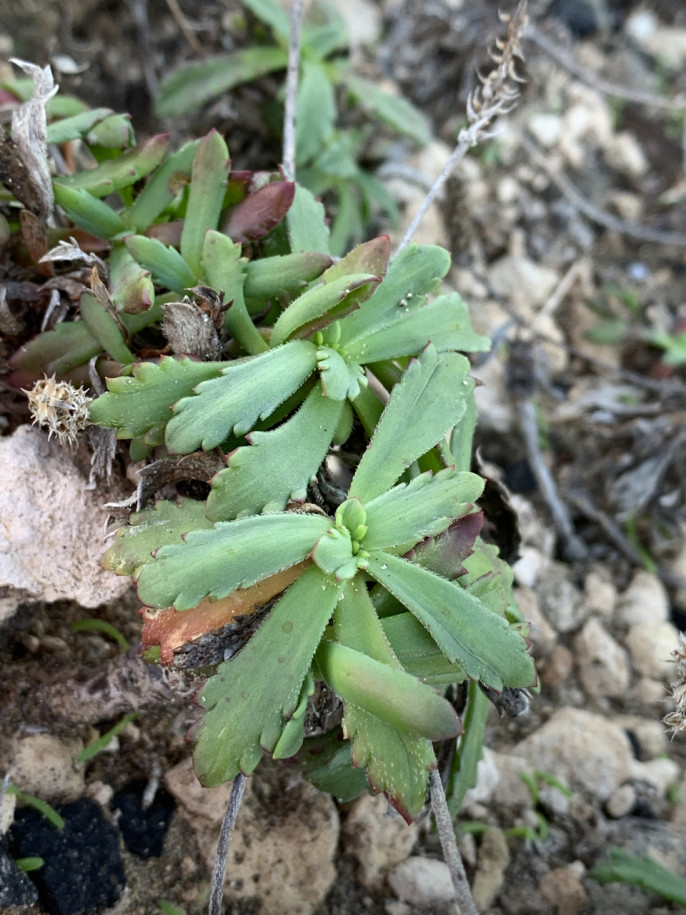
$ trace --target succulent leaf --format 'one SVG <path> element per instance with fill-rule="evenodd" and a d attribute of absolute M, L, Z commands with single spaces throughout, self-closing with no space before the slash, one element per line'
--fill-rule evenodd
<path fill-rule="evenodd" d="M 202 274 L 202 256 L 206 231 L 217 229 L 230 169 L 229 151 L 223 138 L 214 128 L 200 143 L 193 163 L 187 205 L 180 246 L 181 255 L 193 273 L 199 278 Z"/>
<path fill-rule="evenodd" d="M 194 758 L 195 770 L 202 784 L 211 787 L 232 779 L 241 771 L 249 775 L 261 759 L 263 751 L 273 751 L 284 731 L 287 719 L 297 710 L 301 697 L 301 688 L 310 668 L 313 656 L 338 598 L 340 588 L 315 568 L 310 568 L 290 587 L 242 651 L 234 658 L 222 664 L 203 690 L 199 703 L 207 710 L 201 723 Z"/>
<path fill-rule="evenodd" d="M 200 447 L 211 449 L 225 441 L 233 431 L 240 436 L 252 429 L 258 418 L 266 418 L 306 380 L 316 366 L 316 346 L 306 341 L 293 341 L 287 344 L 255 357 L 237 361 L 223 370 L 221 377 L 199 384 L 195 396 L 182 398 L 174 407 L 174 416 L 167 428 L 167 444 L 170 450 L 179 453 L 189 453 Z"/>
<path fill-rule="evenodd" d="M 184 543 L 165 546 L 156 555 L 154 561 L 143 567 L 138 580 L 139 597 L 147 606 L 164 608 L 173 605 L 179 610 L 190 609 L 206 597 L 220 599 L 239 588 L 246 588 L 303 560 L 330 523 L 329 519 L 318 515 L 286 513 L 277 513 L 217 523 L 212 530 L 202 530 L 189 533 Z"/>

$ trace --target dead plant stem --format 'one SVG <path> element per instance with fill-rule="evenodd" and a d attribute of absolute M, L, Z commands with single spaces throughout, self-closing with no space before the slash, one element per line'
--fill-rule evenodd
<path fill-rule="evenodd" d="M 458 915 L 479 915 L 473 899 L 458 846 L 456 841 L 454 827 L 448 808 L 440 774 L 437 768 L 430 771 L 430 789 L 431 805 L 435 820 L 445 862 L 448 866 L 456 897 Z"/>
<path fill-rule="evenodd" d="M 295 180 L 296 170 L 296 136 L 297 96 L 299 69 L 301 32 L 303 5 L 301 0 L 293 0 L 287 74 L 286 81 L 286 92 L 283 133 L 283 148 L 282 163 L 284 174 L 287 180 Z"/>
<path fill-rule="evenodd" d="M 213 872 L 209 905 L 208 910 L 208 915 L 221 915 L 223 895 L 223 888 L 226 870 L 226 864 L 232 835 L 240 808 L 247 778 L 243 773 L 239 773 L 234 780 L 227 808 L 222 822 Z"/>

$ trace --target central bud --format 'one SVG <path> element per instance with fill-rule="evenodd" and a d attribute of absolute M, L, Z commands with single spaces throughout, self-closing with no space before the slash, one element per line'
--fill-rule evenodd
<path fill-rule="evenodd" d="M 355 497 L 345 501 L 338 509 L 335 516 L 335 526 L 327 531 L 318 541 L 312 553 L 312 559 L 321 570 L 328 574 L 334 574 L 338 581 L 351 579 L 359 569 L 367 566 L 368 553 L 360 546 L 367 532 L 365 509 L 359 499 Z"/>

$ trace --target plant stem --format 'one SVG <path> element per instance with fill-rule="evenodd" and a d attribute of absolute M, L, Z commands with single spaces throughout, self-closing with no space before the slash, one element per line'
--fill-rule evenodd
<path fill-rule="evenodd" d="M 247 780 L 243 773 L 239 773 L 234 780 L 231 793 L 225 814 L 222 822 L 213 872 L 208 915 L 221 915 L 226 864 L 232 835 L 240 807 Z"/>
<path fill-rule="evenodd" d="M 302 0 L 293 0 L 288 65 L 286 83 L 286 93 L 283 134 L 283 151 L 282 162 L 284 174 L 287 180 L 295 180 L 296 130 L 296 116 L 300 50 L 300 43 L 302 16 Z"/>
<path fill-rule="evenodd" d="M 460 915 L 479 915 L 477 910 L 471 892 L 455 837 L 453 825 L 449 812 L 440 775 L 437 768 L 430 771 L 430 788 L 431 804 L 445 861 L 448 866 L 455 891 L 457 904 Z"/>

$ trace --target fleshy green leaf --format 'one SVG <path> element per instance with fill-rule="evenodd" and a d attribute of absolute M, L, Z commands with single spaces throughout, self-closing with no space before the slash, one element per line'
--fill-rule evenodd
<path fill-rule="evenodd" d="M 266 74 L 287 67 L 287 50 L 273 47 L 253 47 L 236 51 L 228 55 L 222 55 L 182 65 L 163 80 L 155 104 L 156 115 L 162 119 L 171 118 L 196 110 L 206 102 L 242 83 L 252 81 Z"/>
<path fill-rule="evenodd" d="M 362 106 L 401 134 L 410 137 L 419 145 L 427 145 L 431 139 L 431 134 L 426 117 L 405 98 L 387 93 L 374 83 L 349 72 L 345 79 L 348 90 Z"/>
<path fill-rule="evenodd" d="M 299 387 L 312 372 L 316 363 L 316 346 L 306 341 L 294 341 L 261 355 L 235 362 L 223 371 L 221 377 L 198 385 L 196 396 L 183 398 L 174 408 L 174 416 L 167 428 L 167 446 L 172 452 L 189 453 L 200 447 L 211 449 L 225 441 L 233 431 L 240 436 L 251 430 L 258 418 L 265 418 Z"/>
<path fill-rule="evenodd" d="M 67 118 L 52 122 L 47 127 L 47 144 L 60 144 L 83 137 L 95 125 L 114 113 L 112 109 L 106 108 L 95 108 L 84 111 Z"/>
<path fill-rule="evenodd" d="M 271 337 L 271 346 L 277 346 L 297 332 L 302 336 L 325 326 L 342 314 L 346 314 L 369 297 L 380 280 L 378 276 L 364 273 L 341 276 L 329 283 L 323 283 L 305 292 L 285 310 L 274 325 Z"/>
<path fill-rule="evenodd" d="M 681 908 L 686 908 L 686 879 L 661 865 L 648 855 L 641 859 L 619 848 L 610 848 L 610 858 L 597 863 L 591 873 L 591 877 L 601 883 L 614 881 L 641 887 L 678 904 Z"/>
<path fill-rule="evenodd" d="M 455 736 L 460 732 L 459 720 L 452 706 L 432 688 L 421 683 L 402 669 L 389 644 L 370 598 L 364 580 L 357 578 L 345 587 L 335 613 L 335 629 L 339 644 L 324 640 L 317 654 L 317 664 L 325 679 L 346 702 L 350 702 L 401 731 L 437 740 Z"/>
<path fill-rule="evenodd" d="M 255 431 L 248 436 L 251 445 L 239 448 L 230 455 L 227 468 L 215 476 L 207 506 L 208 516 L 214 520 L 227 520 L 244 514 L 282 510 L 289 500 L 304 501 L 308 484 L 314 476 L 325 458 L 342 412 L 342 403 L 333 401 L 323 396 L 321 386 L 316 384 L 296 414 L 276 429 L 266 432 Z"/>
<path fill-rule="evenodd" d="M 54 329 L 38 335 L 20 348 L 11 358 L 10 363 L 14 370 L 10 378 L 10 383 L 17 387 L 30 387 L 39 376 L 56 374 L 62 375 L 74 367 L 85 364 L 92 358 L 102 352 L 102 347 L 90 332 L 82 320 L 70 322 L 61 322 Z"/>
<path fill-rule="evenodd" d="M 358 273 L 366 273 L 381 277 L 386 273 L 390 255 L 390 239 L 388 235 L 383 235 L 374 238 L 357 246 L 350 251 L 335 264 L 327 269 L 322 276 L 322 281 L 328 283 L 347 275 Z"/>
<path fill-rule="evenodd" d="M 138 582 L 139 597 L 146 606 L 166 608 L 172 605 L 178 610 L 190 609 L 206 597 L 219 599 L 240 588 L 245 588 L 302 560 L 308 555 L 317 540 L 330 524 L 330 520 L 321 516 L 309 514 L 279 513 L 246 518 L 216 524 L 215 529 L 191 532 L 183 544 L 163 547 L 156 555 L 155 560 L 142 569 Z"/>
<path fill-rule="evenodd" d="M 90 405 L 89 411 L 91 420 L 103 426 L 116 428 L 118 438 L 125 439 L 140 437 L 153 430 L 163 430 L 172 417 L 171 408 L 180 398 L 190 395 L 196 385 L 219 374 L 227 363 L 202 363 L 185 357 L 177 358 L 163 356 L 158 364 L 151 362 L 144 362 L 134 365 L 133 376 L 120 377 L 108 380 L 108 393 L 103 394 Z"/>
<path fill-rule="evenodd" d="M 469 376 L 470 367 L 466 357 L 453 353 L 438 354 L 431 344 L 407 368 L 401 381 L 395 386 L 370 443 L 359 464 L 350 488 L 350 495 L 358 495 L 365 503 L 386 491 L 411 464 L 438 442 L 449 429 L 457 423 L 464 412 L 466 395 L 473 389 L 473 381 Z"/>
<path fill-rule="evenodd" d="M 113 114 L 96 124 L 88 133 L 85 139 L 91 147 L 98 146 L 108 149 L 125 149 L 132 145 L 135 139 L 129 114 Z"/>
<path fill-rule="evenodd" d="M 223 303 L 231 303 L 225 318 L 225 327 L 228 332 L 248 353 L 255 354 L 266 351 L 269 347 L 253 323 L 246 309 L 243 289 L 245 280 L 247 260 L 241 257 L 241 246 L 237 245 L 227 236 L 214 230 L 209 230 L 205 236 L 202 257 L 202 266 L 207 282 L 213 289 L 223 292 Z"/>
<path fill-rule="evenodd" d="M 189 193 L 180 247 L 182 257 L 197 277 L 201 276 L 203 247 L 207 230 L 216 230 L 222 206 L 230 165 L 229 153 L 224 138 L 213 128 L 201 141 L 193 163 Z"/>
<path fill-rule="evenodd" d="M 448 661 L 426 630 L 409 611 L 382 618 L 383 630 L 395 655 L 406 672 L 433 686 L 446 687 L 451 684 L 462 682 L 465 678 L 465 673 L 459 665 Z"/>
<path fill-rule="evenodd" d="M 500 691 L 504 685 L 515 687 L 528 687 L 536 681 L 532 658 L 527 654 L 525 641 L 517 631 L 511 628 L 505 619 L 491 610 L 457 584 L 443 579 L 429 571 L 390 554 L 378 552 L 369 556 L 368 572 L 417 617 L 450 661 L 458 663 L 469 677 Z"/>
<path fill-rule="evenodd" d="M 447 529 L 452 521 L 468 513 L 483 490 L 484 480 L 475 474 L 446 469 L 433 476 L 429 472 L 412 479 L 409 484 L 400 484 L 366 504 L 368 530 L 362 542 L 363 548 L 369 551 L 380 549 L 403 554 L 424 538 L 434 536 Z"/>
<path fill-rule="evenodd" d="M 249 9 L 253 14 L 263 22 L 283 41 L 288 41 L 290 32 L 290 22 L 288 14 L 280 4 L 274 0 L 245 0 L 243 5 Z"/>
<path fill-rule="evenodd" d="M 293 254 L 263 258 L 251 261 L 247 265 L 245 284 L 245 295 L 250 297 L 265 298 L 287 295 L 300 294 L 308 283 L 318 277 L 331 263 L 331 258 L 325 254 L 307 251 Z"/>
<path fill-rule="evenodd" d="M 89 292 L 82 292 L 80 299 L 80 308 L 82 319 L 95 339 L 99 342 L 103 350 L 107 352 L 117 361 L 125 365 L 133 362 L 134 356 L 127 346 L 116 318 Z"/>
<path fill-rule="evenodd" d="M 195 140 L 185 144 L 176 152 L 168 156 L 155 172 L 134 202 L 135 203 L 122 214 L 127 226 L 143 233 L 174 200 L 182 186 L 190 181 L 192 165 L 201 141 Z"/>
<path fill-rule="evenodd" d="M 118 310 L 130 313 L 136 313 L 147 310 L 154 302 L 154 286 L 149 272 L 137 263 L 123 244 L 117 243 L 112 246 L 109 262 L 110 284 L 110 290 L 113 301 Z"/>
<path fill-rule="evenodd" d="M 248 643 L 237 656 L 219 667 L 217 673 L 206 685 L 199 702 L 207 711 L 201 723 L 194 759 L 195 771 L 203 785 L 210 787 L 221 784 L 235 777 L 240 770 L 249 775 L 261 759 L 263 750 L 270 752 L 275 748 L 288 718 L 297 708 L 302 684 L 308 672 L 315 651 L 338 598 L 339 588 L 315 568 L 305 571 L 289 589 Z"/>
<path fill-rule="evenodd" d="M 355 341 L 345 343 L 346 354 L 351 358 L 367 363 L 417 354 L 428 342 L 432 342 L 438 351 L 487 352 L 490 348 L 490 338 L 478 334 L 472 329 L 467 309 L 457 292 L 438 298 L 418 309 L 409 310 L 399 307 L 395 314 L 395 319 L 385 327 Z"/>
<path fill-rule="evenodd" d="M 292 252 L 318 252 L 326 255 L 330 255 L 329 240 L 329 231 L 326 221 L 324 206 L 317 201 L 311 192 L 301 185 L 297 185 L 293 203 L 290 208 L 286 219 L 288 235 Z"/>
<path fill-rule="evenodd" d="M 418 737 L 439 740 L 456 736 L 460 730 L 457 716 L 450 704 L 433 689 L 402 670 L 377 661 L 365 654 L 334 642 L 324 641 L 316 654 L 318 668 L 331 687 L 346 703 L 351 703 L 399 731 Z"/>
<path fill-rule="evenodd" d="M 298 765 L 304 776 L 319 790 L 333 795 L 339 802 L 344 803 L 352 800 L 362 793 L 368 790 L 368 785 L 364 772 L 353 766 L 351 746 L 348 741 L 343 742 L 334 730 L 322 735 L 305 740 L 298 758 Z"/>
<path fill-rule="evenodd" d="M 139 235 L 125 237 L 124 241 L 128 250 L 136 261 L 151 273 L 154 281 L 169 290 L 179 293 L 196 285 L 198 279 L 191 270 L 181 255 L 175 248 L 166 246 L 160 240 Z"/>
<path fill-rule="evenodd" d="M 97 198 L 105 197 L 114 192 L 133 185 L 150 172 L 163 160 L 169 145 L 169 134 L 159 134 L 111 159 L 106 160 L 94 168 L 78 171 L 74 175 L 60 176 L 60 185 L 73 189 L 84 189 Z"/>
<path fill-rule="evenodd" d="M 97 237 L 107 239 L 119 234 L 125 230 L 125 226 L 120 216 L 109 206 L 103 201 L 96 198 L 85 189 L 76 189 L 54 182 L 53 187 L 56 202 L 62 207 L 70 220 L 76 225 Z"/>
<path fill-rule="evenodd" d="M 184 534 L 194 530 L 211 529 L 213 524 L 205 517 L 205 503 L 195 500 L 181 498 L 177 503 L 164 500 L 157 501 L 154 508 L 132 513 L 128 525 L 118 530 L 114 541 L 104 554 L 101 561 L 105 568 L 119 575 L 133 575 L 140 566 L 152 561 L 154 551 L 170 543 L 181 543 Z"/>
<path fill-rule="evenodd" d="M 478 764 L 482 757 L 485 726 L 490 705 L 489 701 L 477 683 L 471 682 L 468 688 L 467 708 L 464 717 L 465 732 L 456 750 L 451 769 L 446 793 L 449 811 L 453 818 L 457 817 L 467 791 L 476 785 L 477 779 Z"/>
<path fill-rule="evenodd" d="M 302 165 L 315 157 L 324 146 L 333 133 L 336 114 L 336 106 L 333 87 L 324 68 L 315 61 L 304 60 L 298 87 L 297 108 L 299 115 L 296 121 L 296 163 Z"/>
<path fill-rule="evenodd" d="M 420 246 L 412 242 L 403 249 L 391 263 L 383 280 L 363 309 L 341 320 L 341 341 L 346 350 L 354 344 L 361 345 L 360 341 L 392 324 L 396 318 L 398 310 L 413 311 L 423 304 L 427 295 L 435 290 L 450 267 L 450 254 L 443 248 L 432 245 Z"/>
<path fill-rule="evenodd" d="M 368 781 L 375 792 L 382 792 L 409 824 L 420 813 L 426 799 L 429 769 L 435 765 L 435 758 L 430 741 L 397 730 L 364 710 L 349 703 L 346 707 L 344 722 L 346 731 L 353 745 L 352 757 L 355 766 L 366 769 Z"/>

